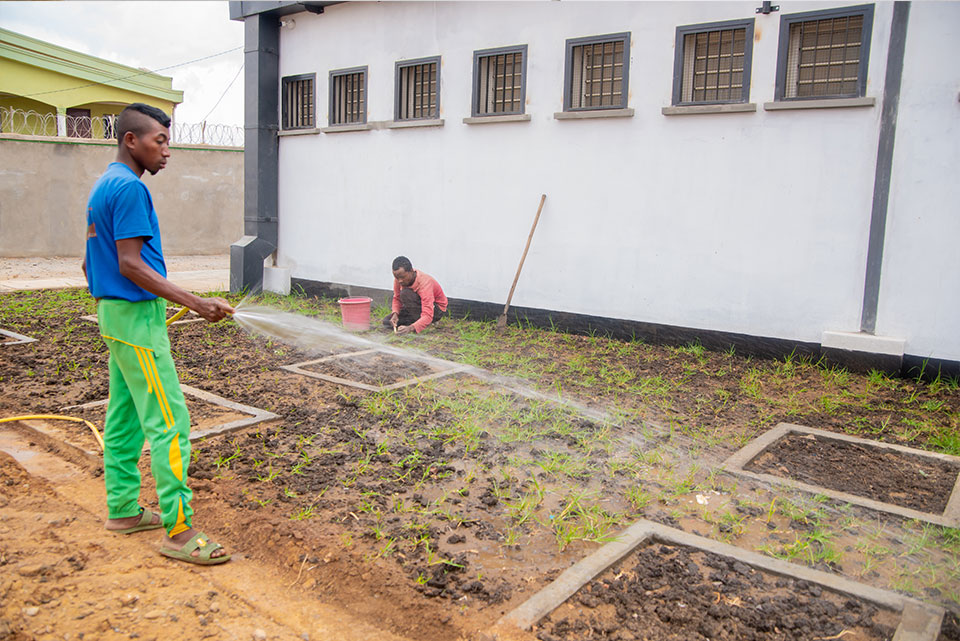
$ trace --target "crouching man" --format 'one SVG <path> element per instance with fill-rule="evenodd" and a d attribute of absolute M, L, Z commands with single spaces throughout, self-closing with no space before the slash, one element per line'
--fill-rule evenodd
<path fill-rule="evenodd" d="M 432 277 L 420 270 L 414 270 L 410 260 L 404 256 L 398 256 L 392 263 L 394 281 L 393 286 L 392 313 L 383 319 L 383 326 L 388 329 L 393 328 L 397 334 L 406 334 L 412 331 L 419 333 L 429 325 L 439 320 L 446 313 L 448 301 L 438 282 Z"/>

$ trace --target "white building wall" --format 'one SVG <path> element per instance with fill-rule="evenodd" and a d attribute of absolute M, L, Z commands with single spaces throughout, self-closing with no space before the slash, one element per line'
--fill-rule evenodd
<path fill-rule="evenodd" d="M 758 105 L 756 113 L 663 116 L 660 109 L 671 102 L 676 26 L 753 17 L 757 2 L 350 3 L 328 7 L 323 15 L 296 14 L 294 27 L 281 29 L 281 75 L 317 73 L 318 127 L 327 125 L 328 71 L 368 64 L 369 121 L 392 120 L 395 61 L 441 55 L 441 127 L 282 137 L 280 144 L 280 259 L 297 278 L 383 288 L 391 287 L 390 260 L 400 253 L 437 278 L 451 297 L 496 302 L 504 301 L 541 193 L 548 197 L 513 303 L 517 305 L 819 343 L 823 330 L 859 330 L 880 112 L 893 3 L 876 3 L 866 95 L 878 98 L 876 107 L 765 112 L 762 103 L 773 100 L 780 15 L 857 3 L 785 2 L 780 13 L 756 16 L 750 101 Z M 566 38 L 631 31 L 629 118 L 560 121 Z M 469 125 L 473 50 L 527 43 L 527 122 Z"/>
<path fill-rule="evenodd" d="M 878 312 L 877 333 L 906 338 L 906 353 L 955 360 L 960 359 L 960 269 L 957 262 L 960 237 L 960 67 L 956 63 L 960 58 L 960 2 L 914 2 L 911 6 L 901 91 Z"/>

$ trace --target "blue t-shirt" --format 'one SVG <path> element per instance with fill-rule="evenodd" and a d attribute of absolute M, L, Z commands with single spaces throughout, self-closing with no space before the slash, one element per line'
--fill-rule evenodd
<path fill-rule="evenodd" d="M 87 217 L 86 268 L 90 292 L 96 298 L 111 297 L 135 302 L 156 299 L 155 295 L 141 288 L 120 273 L 116 240 L 142 237 L 144 241 L 140 256 L 147 266 L 166 278 L 166 269 L 162 251 L 158 219 L 147 187 L 128 165 L 113 161 L 92 188 L 88 201 Z"/>

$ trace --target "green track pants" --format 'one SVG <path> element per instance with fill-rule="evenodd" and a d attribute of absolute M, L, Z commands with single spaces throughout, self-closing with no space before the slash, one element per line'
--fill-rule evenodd
<path fill-rule="evenodd" d="M 151 473 L 155 479 L 163 526 L 171 537 L 191 527 L 192 510 L 190 504 L 192 493 L 187 485 L 187 473 L 190 455 L 190 419 L 171 354 L 166 324 L 166 301 L 159 298 L 150 301 L 134 302 L 115 299 L 101 299 L 98 305 L 98 320 L 101 334 L 109 350 L 109 399 L 104 430 L 104 473 L 109 519 L 136 516 L 140 511 L 139 500 L 141 481 L 138 465 L 145 439 L 151 446 Z"/>

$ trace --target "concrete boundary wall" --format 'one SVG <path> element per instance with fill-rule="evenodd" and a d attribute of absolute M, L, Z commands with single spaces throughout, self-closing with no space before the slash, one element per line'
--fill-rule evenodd
<path fill-rule="evenodd" d="M 0 134 L 0 257 L 61 256 L 82 256 L 84 251 L 86 206 L 89 190 L 115 156 L 117 143 L 110 141 L 94 141 L 8 134 Z M 227 254 L 231 243 L 243 234 L 243 149 L 194 145 L 178 145 L 171 148 L 171 157 L 166 168 L 155 176 L 145 174 L 143 179 L 151 191 L 160 222 L 165 253 L 172 255 Z"/>

